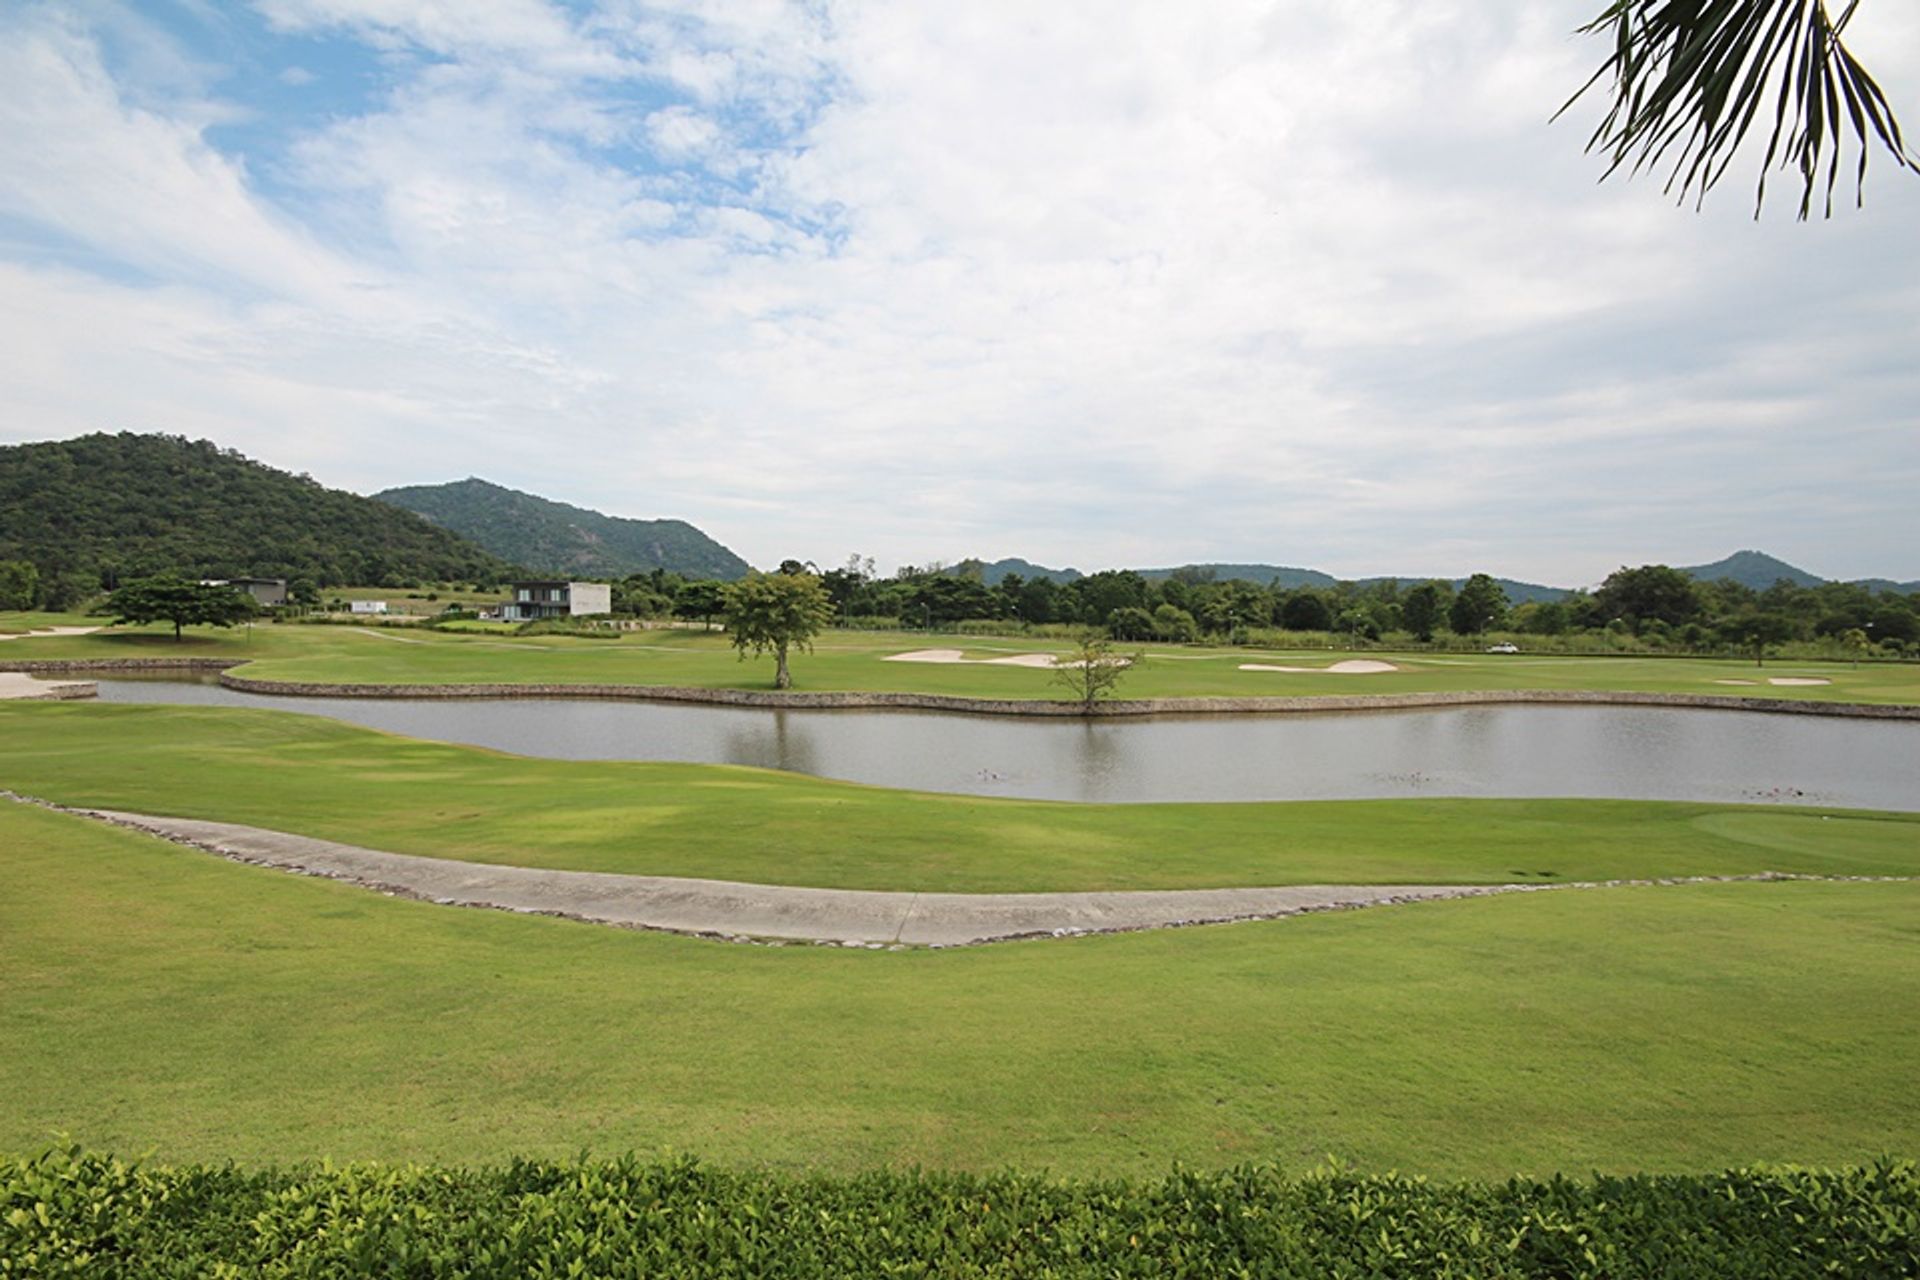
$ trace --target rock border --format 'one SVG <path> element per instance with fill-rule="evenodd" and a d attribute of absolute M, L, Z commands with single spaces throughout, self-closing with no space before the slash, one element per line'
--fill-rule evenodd
<path fill-rule="evenodd" d="M 232 670 L 247 663 L 230 659 L 161 657 L 133 659 L 55 659 L 0 662 L 0 670 L 30 673 L 215 671 L 222 686 L 244 693 L 320 698 L 510 700 L 515 699 L 575 699 L 667 702 L 784 710 L 921 710 L 977 715 L 1087 718 L 1078 701 L 1034 699 L 990 699 L 896 691 L 776 691 L 656 685 L 463 683 L 446 685 L 288 681 L 241 676 Z M 1574 690 L 1484 690 L 1439 692 L 1121 699 L 1099 703 L 1094 718 L 1288 714 L 1508 705 L 1572 705 L 1672 707 L 1920 722 L 1920 704 L 1877 704 L 1723 694 Z"/>
<path fill-rule="evenodd" d="M 1086 718 L 1078 701 L 975 698 L 894 691 L 769 691 L 669 686 L 475 683 L 439 685 L 356 684 L 264 680 L 221 672 L 220 684 L 240 692 L 306 697 L 497 700 L 521 698 L 655 701 L 773 709 L 816 710 L 881 709 L 926 710 L 966 714 Z M 1678 707 L 1920 721 L 1920 704 L 1873 704 L 1728 695 L 1572 690 L 1494 690 L 1387 694 L 1119 699 L 1098 703 L 1095 718 L 1309 713 L 1495 705 L 1600 705 Z"/>

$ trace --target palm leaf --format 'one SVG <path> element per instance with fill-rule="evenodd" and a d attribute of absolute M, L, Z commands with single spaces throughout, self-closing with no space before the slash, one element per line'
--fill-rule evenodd
<path fill-rule="evenodd" d="M 1845 150 L 1857 148 L 1856 203 L 1862 199 L 1869 152 L 1876 137 L 1900 168 L 1920 171 L 1882 90 L 1841 40 L 1860 0 L 1850 0 L 1836 22 L 1823 0 L 1615 0 L 1580 32 L 1610 37 L 1613 53 L 1555 117 L 1604 81 L 1611 81 L 1613 101 L 1587 145 L 1612 157 L 1605 174 L 1666 170 L 1666 190 L 1700 203 L 1723 176 L 1760 113 L 1771 102 L 1773 124 L 1756 191 L 1756 218 L 1765 202 L 1767 174 L 1775 167 L 1799 174 L 1803 187 L 1798 217 L 1807 219 L 1824 181 L 1824 213 L 1830 217 Z"/>

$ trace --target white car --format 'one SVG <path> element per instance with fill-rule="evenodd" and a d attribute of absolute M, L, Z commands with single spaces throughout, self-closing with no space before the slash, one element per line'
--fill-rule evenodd
<path fill-rule="evenodd" d="M 1518 646 L 1512 643 L 1499 643 L 1489 647 L 1486 651 L 1491 654 L 1516 654 L 1520 652 Z"/>

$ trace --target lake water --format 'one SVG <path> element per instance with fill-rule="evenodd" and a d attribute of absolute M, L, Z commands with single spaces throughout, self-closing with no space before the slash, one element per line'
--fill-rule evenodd
<path fill-rule="evenodd" d="M 1920 723 L 1682 708 L 1505 706 L 1332 713 L 1079 721 L 907 711 L 787 711 L 627 701 L 541 700 L 426 701 L 304 698 L 243 694 L 207 681 L 100 679 L 101 701 L 252 706 L 330 717 L 412 737 L 487 747 L 529 756 L 583 760 L 662 760 L 759 766 L 889 787 L 966 794 L 1100 802 L 1229 801 L 1409 797 L 1577 797 L 1797 803 L 1920 811 Z"/>

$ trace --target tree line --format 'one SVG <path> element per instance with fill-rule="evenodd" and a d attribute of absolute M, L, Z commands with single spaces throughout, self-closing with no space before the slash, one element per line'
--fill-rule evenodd
<path fill-rule="evenodd" d="M 839 625 L 936 629 L 987 623 L 1100 629 L 1117 641 L 1248 643 L 1276 631 L 1371 641 L 1393 638 L 1425 644 L 1498 636 L 1610 639 L 1631 638 L 1639 648 L 1685 652 L 1751 646 L 1757 632 L 1768 645 L 1798 640 L 1842 642 L 1855 632 L 1863 651 L 1897 655 L 1920 648 L 1920 593 L 1876 592 L 1858 584 L 1830 583 L 1805 588 L 1784 579 L 1760 591 L 1731 580 L 1700 581 L 1665 564 L 1620 568 L 1592 591 L 1571 591 L 1561 599 L 1513 604 L 1493 576 L 1477 573 L 1458 586 L 1445 580 L 1348 582 L 1292 588 L 1213 578 L 1205 570 L 1183 570 L 1152 579 L 1132 570 L 1108 570 L 1068 582 L 1012 574 L 989 586 L 974 565 L 905 567 L 891 577 L 875 574 L 871 560 L 858 557 L 825 572 L 796 560 L 783 563 L 781 573 L 816 576 Z M 617 614 L 717 622 L 725 617 L 728 583 L 654 571 L 615 582 L 612 601 Z"/>

